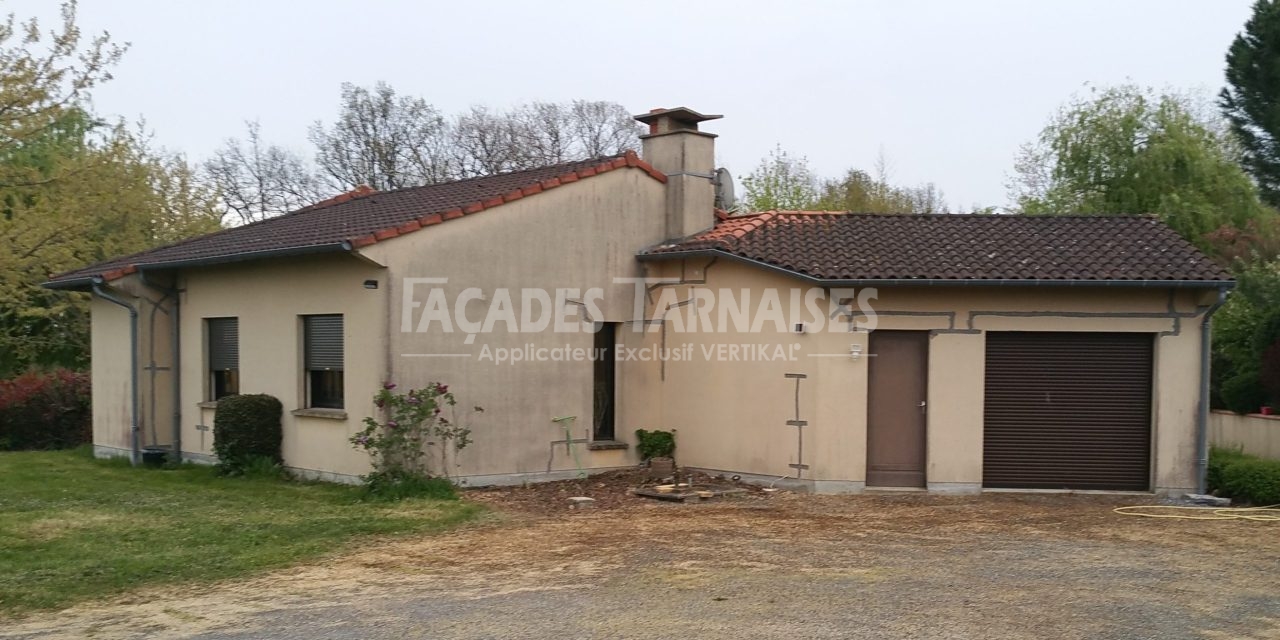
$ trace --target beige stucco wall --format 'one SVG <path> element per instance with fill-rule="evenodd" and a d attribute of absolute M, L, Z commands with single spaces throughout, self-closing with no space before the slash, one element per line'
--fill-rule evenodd
<path fill-rule="evenodd" d="M 1194 488 L 1195 414 L 1198 395 L 1199 318 L 1176 320 L 1163 318 L 1173 303 L 1175 312 L 1191 316 L 1209 295 L 1184 290 L 1171 299 L 1169 290 L 1100 288 L 910 288 L 881 288 L 872 303 L 879 329 L 930 330 L 927 403 L 927 482 L 936 490 L 977 490 L 982 481 L 982 432 L 985 331 L 1126 331 L 1169 334 L 1157 338 L 1153 400 L 1154 442 L 1153 487 L 1162 491 Z M 800 453 L 795 428 L 785 422 L 795 419 L 796 383 L 785 374 L 802 374 L 799 403 L 804 426 L 804 475 L 818 490 L 859 490 L 865 479 L 867 358 L 844 357 L 855 344 L 866 354 L 868 333 L 841 331 L 791 334 L 792 319 L 783 333 L 771 332 L 678 333 L 666 322 L 666 345 L 690 344 L 700 350 L 719 344 L 776 344 L 799 350 L 792 360 L 726 363 L 701 359 L 666 363 L 663 382 L 663 426 L 679 429 L 679 459 L 684 465 L 778 477 L 793 474 Z M 801 281 L 723 259 L 705 269 L 705 284 L 672 287 L 675 299 L 688 300 L 694 288 L 749 290 L 755 302 L 766 288 L 809 288 Z M 676 262 L 654 265 L 654 275 L 676 276 L 680 267 Z M 812 324 L 815 317 L 802 306 L 798 317 Z M 709 262 L 700 258 L 682 266 L 688 274 L 692 264 Z"/>
<path fill-rule="evenodd" d="M 131 449 L 130 434 L 131 417 L 130 336 L 129 311 L 96 296 L 91 301 L 91 352 L 93 441 L 97 445 L 127 452 Z"/>
<path fill-rule="evenodd" d="M 505 326 L 464 346 L 462 333 L 425 332 L 401 331 L 404 277 L 446 277 L 450 303 L 463 288 L 476 287 L 491 295 L 500 286 L 519 296 L 520 289 L 601 288 L 600 319 L 612 322 L 630 321 L 633 289 L 613 279 L 643 275 L 634 253 L 665 239 L 666 187 L 639 169 L 622 169 L 364 248 L 359 256 L 331 255 L 259 261 L 182 270 L 181 345 L 182 450 L 197 459 L 210 459 L 215 408 L 209 405 L 205 318 L 239 317 L 241 393 L 269 393 L 283 402 L 285 465 L 322 477 L 348 481 L 368 470 L 368 458 L 347 443 L 365 416 L 376 415 L 371 398 L 384 380 L 393 380 L 403 389 L 438 381 L 451 385 L 462 407 L 482 406 L 485 413 L 468 417 L 475 441 L 446 470 L 470 483 L 513 482 L 545 475 L 549 456 L 554 472 L 573 474 L 579 466 L 592 470 L 634 464 L 635 451 L 551 448 L 550 443 L 565 436 L 553 417 L 576 416 L 572 437 L 589 437 L 593 402 L 592 362 L 557 362 L 498 365 L 475 358 L 481 348 L 564 347 L 591 349 L 594 337 L 590 332 L 521 334 L 507 332 Z M 128 451 L 128 314 L 99 300 L 94 302 L 95 443 L 104 451 Z M 345 413 L 335 418 L 292 414 L 303 405 L 304 386 L 301 356 L 301 314 L 342 313 L 345 320 Z M 617 367 L 617 434 L 625 442 L 637 426 L 658 426 L 661 397 L 653 362 Z M 134 276 L 115 283 L 131 293 L 158 297 Z M 418 358 L 414 354 L 461 352 L 474 356 L 468 359 Z M 651 337 L 623 331 L 620 340 L 635 345 Z M 468 312 L 482 321 L 488 303 L 475 302 Z M 575 305 L 565 307 L 575 323 L 585 318 Z M 167 344 L 169 327 L 161 319 L 157 337 Z M 173 410 L 166 405 L 156 411 L 169 426 Z M 380 284 L 375 291 L 361 285 L 372 278 Z M 150 343 L 143 327 L 143 349 Z"/>
<path fill-rule="evenodd" d="M 1280 460 L 1280 416 L 1266 416 L 1259 414 L 1240 415 L 1227 411 L 1214 411 L 1210 413 L 1209 428 L 1210 441 L 1214 446 L 1238 448 L 1251 455 Z"/>
<path fill-rule="evenodd" d="M 613 279 L 643 275 L 634 253 L 665 238 L 665 187 L 642 171 L 633 169 L 614 171 L 367 247 L 362 253 L 390 270 L 390 375 L 403 388 L 439 381 L 449 384 L 459 400 L 459 417 L 470 421 L 474 443 L 452 462 L 449 473 L 472 483 L 508 482 L 551 471 L 573 473 L 579 468 L 609 468 L 634 463 L 634 451 L 591 451 L 579 443 L 570 450 L 550 443 L 565 438 L 564 429 L 552 419 L 573 415 L 572 438 L 589 439 L 593 412 L 593 370 L 591 362 L 524 362 L 501 365 L 481 358 L 486 349 L 592 348 L 595 335 L 589 332 L 557 333 L 553 328 L 537 333 L 518 333 L 499 322 L 468 345 L 459 326 L 446 334 L 439 323 L 419 332 L 422 308 L 409 309 L 409 323 L 404 326 L 406 278 L 448 278 L 448 283 L 415 285 L 411 299 L 425 305 L 432 285 L 444 290 L 451 314 L 459 292 L 475 287 L 486 297 L 466 305 L 468 320 L 481 324 L 500 288 L 511 292 L 514 314 L 518 319 L 524 311 L 520 298 L 522 288 L 546 290 L 553 298 L 556 288 L 579 289 L 580 293 L 564 295 L 567 300 L 583 300 L 588 289 L 599 288 L 604 294 L 598 305 L 605 322 L 632 320 L 633 288 Z M 658 426 L 660 397 L 651 362 L 617 367 L 617 438 L 630 442 L 634 428 Z M 577 305 L 566 304 L 559 309 L 576 324 L 589 318 Z M 633 347 L 648 336 L 622 330 L 619 339 Z M 485 409 L 479 416 L 461 409 L 475 406 Z M 425 354 L 461 354 L 457 357 L 429 357 Z"/>
<path fill-rule="evenodd" d="M 184 416 L 182 440 L 184 452 L 211 455 L 214 409 L 200 407 L 207 398 L 208 381 L 204 318 L 239 317 L 240 392 L 269 394 L 279 398 L 283 405 L 283 452 L 286 465 L 298 469 L 356 476 L 368 470 L 367 456 L 352 449 L 348 440 L 365 416 L 373 415 L 372 397 L 385 373 L 386 270 L 348 255 L 333 255 L 238 264 L 188 271 L 183 275 L 182 338 L 182 405 Z M 301 314 L 342 314 L 344 318 L 344 389 L 345 419 L 297 416 L 290 413 L 304 406 Z M 365 289 L 364 280 L 379 280 L 380 289 Z"/>
<path fill-rule="evenodd" d="M 131 276 L 114 283 L 104 290 L 136 308 L 138 320 L 138 384 L 139 400 L 137 421 L 140 447 L 171 445 L 173 437 L 172 348 L 171 320 L 172 299 L 163 292 L 145 286 L 137 276 Z M 91 364 L 94 384 L 93 396 L 95 445 L 127 451 L 131 449 L 130 429 L 132 408 L 130 401 L 130 314 L 126 309 L 95 295 L 91 303 Z"/>

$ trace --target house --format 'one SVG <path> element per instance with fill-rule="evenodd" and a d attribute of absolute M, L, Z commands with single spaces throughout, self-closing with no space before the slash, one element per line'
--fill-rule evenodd
<path fill-rule="evenodd" d="M 1223 270 L 1153 217 L 924 216 L 784 211 L 734 215 L 716 209 L 715 136 L 699 129 L 710 117 L 681 107 L 637 116 L 650 127 L 640 157 L 634 153 L 387 193 L 361 189 L 274 219 L 225 230 L 52 277 L 45 287 L 92 292 L 93 441 L 98 455 L 134 455 L 147 445 L 178 449 L 184 459 L 211 461 L 212 422 L 219 397 L 236 392 L 270 393 L 283 401 L 285 464 L 308 476 L 349 482 L 368 470 L 368 458 L 349 444 L 384 380 L 408 388 L 447 382 L 463 405 L 485 408 L 473 421 L 473 445 L 444 459 L 445 472 L 468 485 L 521 483 L 634 465 L 634 429 L 676 429 L 680 464 L 828 493 L 883 487 L 966 492 L 995 488 L 1187 491 L 1203 478 L 1208 320 L 1233 282 Z"/>

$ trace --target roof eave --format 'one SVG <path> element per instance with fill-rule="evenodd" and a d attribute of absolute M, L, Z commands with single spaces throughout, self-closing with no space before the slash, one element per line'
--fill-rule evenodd
<path fill-rule="evenodd" d="M 493 208 L 553 188 L 622 168 L 634 168 L 643 171 L 651 178 L 663 184 L 668 182 L 667 176 L 629 150 L 619 155 L 601 159 L 595 164 L 533 182 L 504 194 L 463 204 L 444 211 L 428 213 L 419 218 L 335 243 L 221 255 L 215 257 L 147 263 L 143 262 L 131 263 L 119 268 L 94 272 L 94 265 L 66 272 L 87 274 L 64 279 L 55 277 L 41 284 L 45 289 L 88 290 L 95 280 L 112 281 L 139 270 L 181 268 L 269 258 L 331 252 L 346 252 L 368 259 L 356 250 L 363 247 L 451 219 Z M 377 192 L 357 190 L 324 202 L 306 207 L 298 211 L 308 211 L 354 199 L 377 195 Z"/>
<path fill-rule="evenodd" d="M 62 280 L 52 280 L 41 283 L 40 287 L 53 290 L 86 291 L 91 289 L 95 281 L 100 279 L 100 276 L 87 276 L 70 279 Z"/>
<path fill-rule="evenodd" d="M 954 286 L 1082 287 L 1180 288 L 1217 289 L 1232 289 L 1236 283 L 1232 280 L 1061 280 L 1037 279 L 960 279 L 900 278 L 830 279 L 817 277 L 722 250 L 706 249 L 698 250 L 637 254 L 639 261 L 654 261 L 666 259 L 705 257 L 726 258 L 767 270 L 780 273 L 825 287 L 902 286 L 937 287 Z"/>
<path fill-rule="evenodd" d="M 197 267 L 274 258 L 333 253 L 353 253 L 353 247 L 349 241 L 335 243 L 246 252 L 178 261 L 146 262 L 130 263 L 126 268 L 133 268 L 127 272 Z M 111 271 L 87 275 L 65 280 L 54 279 L 40 284 L 44 288 L 62 290 L 89 290 L 94 283 L 119 279 L 106 277 L 106 273 L 121 271 L 121 269 L 112 269 Z"/>

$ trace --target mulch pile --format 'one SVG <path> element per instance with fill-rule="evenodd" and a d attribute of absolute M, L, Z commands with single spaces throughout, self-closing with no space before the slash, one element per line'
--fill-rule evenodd
<path fill-rule="evenodd" d="M 657 501 L 632 495 L 633 488 L 657 484 L 638 469 L 595 474 L 583 479 L 533 483 L 521 486 L 501 487 L 483 487 L 465 490 L 463 496 L 471 500 L 492 506 L 502 511 L 542 514 L 562 513 L 570 510 L 569 498 L 581 496 L 593 498 L 595 510 L 610 510 L 648 506 Z M 746 489 L 751 493 L 759 493 L 761 488 L 717 476 L 694 474 L 694 484 L 732 485 Z M 684 482 L 686 478 L 682 471 L 679 481 Z"/>

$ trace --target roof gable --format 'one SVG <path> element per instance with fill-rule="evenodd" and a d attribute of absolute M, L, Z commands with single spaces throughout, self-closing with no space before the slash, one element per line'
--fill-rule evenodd
<path fill-rule="evenodd" d="M 901 284 L 922 283 L 989 284 L 1010 281 L 1063 284 L 1074 283 L 1172 283 L 1193 282 L 1230 284 L 1230 274 L 1153 216 L 918 215 L 783 211 L 722 218 L 713 229 L 675 243 L 656 246 L 642 253 L 641 259 L 659 259 L 694 254 L 715 254 L 731 256 L 818 281 L 890 281 Z"/>
<path fill-rule="evenodd" d="M 102 262 L 54 276 L 44 285 L 51 288 L 73 288 L 86 286 L 96 278 L 110 281 L 146 268 L 169 268 L 313 253 L 349 251 L 449 220 L 476 213 L 612 170 L 630 167 L 645 171 L 653 179 L 666 183 L 667 177 L 637 157 L 633 151 L 618 155 L 438 184 L 379 192 L 363 187 L 284 215 L 184 240 L 177 243 Z"/>

